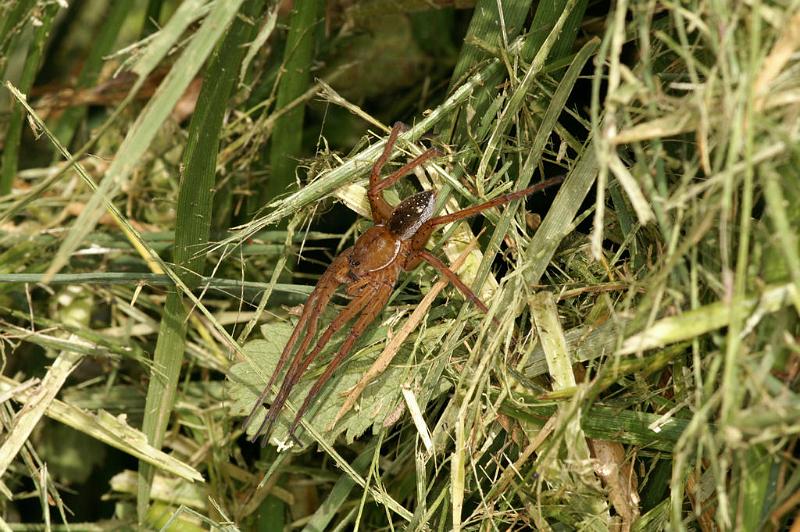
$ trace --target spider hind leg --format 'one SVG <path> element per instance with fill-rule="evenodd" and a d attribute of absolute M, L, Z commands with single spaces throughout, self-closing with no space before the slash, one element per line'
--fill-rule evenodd
<path fill-rule="evenodd" d="M 305 352 L 313 336 L 307 336 L 301 346 L 302 350 L 298 350 L 278 393 L 253 438 L 261 437 L 261 445 L 266 446 L 277 419 L 290 394 L 305 371 L 337 331 L 358 314 L 369 304 L 371 294 L 368 290 L 352 301 L 337 316 L 326 329 L 320 337 L 312 351 L 307 354 Z"/>
<path fill-rule="evenodd" d="M 289 379 L 292 373 L 292 369 L 298 365 L 300 360 L 317 333 L 319 316 L 330 301 L 336 289 L 342 284 L 342 280 L 348 270 L 348 258 L 352 248 L 348 248 L 335 259 L 318 281 L 317 285 L 304 306 L 303 311 L 292 333 L 283 350 L 270 378 L 255 403 L 251 412 L 243 423 L 245 431 L 252 422 L 264 403 L 279 375 L 287 363 L 301 334 L 304 336 L 284 379 Z M 263 421 L 261 427 L 248 440 L 255 441 L 262 432 L 265 425 Z M 275 408 L 268 408 L 265 421 L 269 418 L 271 412 Z"/>
<path fill-rule="evenodd" d="M 323 387 L 331 378 L 333 374 L 350 352 L 358 338 L 363 334 L 366 329 L 375 319 L 390 297 L 393 284 L 382 284 L 377 287 L 370 286 L 371 290 L 366 290 L 358 297 L 367 299 L 368 303 L 363 309 L 334 357 L 328 364 L 323 373 L 312 386 L 289 428 L 289 436 L 292 437 L 303 416 Z"/>

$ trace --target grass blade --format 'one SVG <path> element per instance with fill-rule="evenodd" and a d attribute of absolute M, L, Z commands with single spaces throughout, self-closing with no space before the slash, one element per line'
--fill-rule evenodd
<path fill-rule="evenodd" d="M 24 118 L 24 110 L 21 105 L 14 105 L 11 116 L 7 124 L 3 153 L 0 162 L 2 170 L 0 174 L 0 196 L 9 194 L 18 168 L 18 158 Z M 24 93 L 29 93 L 40 66 L 47 41 L 59 7 L 57 3 L 53 3 L 46 6 L 40 18 L 40 24 L 34 30 L 31 45 L 31 49 L 27 55 L 22 75 L 18 83 L 20 90 Z"/>
<path fill-rule="evenodd" d="M 102 204 L 104 197 L 113 198 L 138 163 L 178 100 L 210 54 L 214 46 L 237 12 L 243 0 L 232 0 L 216 2 L 180 58 L 175 64 L 143 111 L 132 126 L 118 151 L 101 184 L 81 213 L 53 259 L 46 273 L 46 280 L 66 265 L 71 255 L 97 223 L 103 213 Z M 139 74 L 147 70 L 154 58 L 149 56 L 140 61 L 134 69 Z"/>
<path fill-rule="evenodd" d="M 255 26 L 251 21 L 259 15 L 263 0 L 245 0 L 241 16 L 234 21 L 217 52 L 212 56 L 190 126 L 188 142 L 184 152 L 184 168 L 178 200 L 174 260 L 188 287 L 196 287 L 204 269 L 205 255 L 197 252 L 207 244 L 210 232 L 217 159 L 223 120 L 227 108 L 226 104 L 238 78 L 239 66 L 246 50 L 244 45 L 254 32 Z M 180 292 L 175 288 L 168 294 L 155 351 L 146 401 L 143 429 L 151 445 L 159 449 L 163 442 L 174 401 L 185 349 L 185 339 L 189 315 Z M 140 520 L 144 519 L 147 511 L 154 471 L 150 464 L 142 463 L 140 467 L 137 508 Z"/>
<path fill-rule="evenodd" d="M 316 46 L 316 36 L 320 33 L 324 2 L 320 0 L 310 0 L 294 4 L 290 22 L 290 27 L 285 48 L 281 75 L 277 91 L 276 109 L 283 108 L 305 93 L 311 85 L 311 72 Z M 265 186 L 260 188 L 261 192 L 254 210 L 284 194 L 289 186 L 295 182 L 295 171 L 301 152 L 305 105 L 299 105 L 283 115 L 275 122 L 275 128 L 271 137 L 270 160 L 272 170 Z"/>

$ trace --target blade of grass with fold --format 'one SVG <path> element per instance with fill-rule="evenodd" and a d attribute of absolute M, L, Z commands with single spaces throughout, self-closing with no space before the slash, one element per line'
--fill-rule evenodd
<path fill-rule="evenodd" d="M 197 252 L 209 242 L 217 159 L 224 116 L 228 109 L 227 103 L 238 80 L 239 67 L 247 49 L 243 46 L 251 37 L 256 27 L 253 21 L 257 20 L 264 4 L 264 0 L 245 0 L 240 16 L 233 21 L 221 45 L 213 55 L 205 73 L 204 81 L 190 125 L 188 139 L 183 158 L 183 172 L 178 198 L 175 232 L 174 262 L 188 288 L 196 287 L 204 269 L 205 255 Z M 147 393 L 143 429 L 151 445 L 157 448 L 162 446 L 173 405 L 184 354 L 189 310 L 185 308 L 181 291 L 176 287 L 169 291 L 164 309 Z M 141 462 L 139 472 L 137 508 L 140 522 L 147 513 L 154 470 L 149 464 Z"/>
<path fill-rule="evenodd" d="M 317 35 L 324 10 L 324 2 L 320 0 L 308 0 L 294 4 L 292 12 L 277 94 L 276 109 L 281 109 L 305 93 L 312 83 L 311 69 L 314 59 Z M 265 186 L 260 187 L 261 192 L 258 198 L 258 204 L 253 206 L 252 212 L 284 193 L 295 180 L 295 170 L 301 154 L 305 105 L 299 105 L 277 120 L 271 138 L 270 156 L 271 172 Z"/>
<path fill-rule="evenodd" d="M 14 105 L 7 123 L 2 156 L 0 176 L 0 197 L 9 194 L 18 168 L 18 158 L 25 113 L 22 105 Z M 59 7 L 58 3 L 51 3 L 45 7 L 39 18 L 39 25 L 35 27 L 30 48 L 27 54 L 22 74 L 18 84 L 21 91 L 27 94 L 33 85 L 36 75 L 39 70 L 46 44 Z M 18 42 L 22 40 L 18 38 L 14 40 Z"/>

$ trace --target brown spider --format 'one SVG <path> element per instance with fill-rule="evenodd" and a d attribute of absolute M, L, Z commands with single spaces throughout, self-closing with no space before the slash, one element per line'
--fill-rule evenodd
<path fill-rule="evenodd" d="M 525 189 L 500 196 L 492 200 L 448 215 L 433 217 L 435 191 L 418 192 L 393 208 L 383 198 L 382 191 L 439 153 L 436 149 L 429 149 L 381 181 L 380 174 L 404 125 L 398 122 L 393 127 L 382 154 L 373 166 L 370 177 L 368 195 L 374 225 L 358 238 L 354 245 L 337 256 L 322 276 L 311 294 L 267 384 L 244 423 L 245 428 L 252 422 L 294 349 L 298 339 L 303 338 L 288 370 L 279 391 L 258 430 L 249 440 L 254 441 L 262 435 L 262 446 L 266 445 L 274 424 L 290 393 L 302 375 L 335 333 L 351 320 L 355 322 L 335 356 L 315 383 L 297 412 L 288 432 L 291 438 L 305 412 L 326 382 L 348 354 L 356 341 L 381 311 L 388 300 L 401 271 L 411 271 L 424 260 L 443 274 L 471 301 L 485 313 L 489 309 L 440 259 L 425 250 L 425 246 L 435 227 L 472 216 L 485 210 L 517 199 L 560 182 L 562 177 L 549 179 Z M 345 291 L 352 299 L 324 331 L 311 352 L 306 353 L 317 332 L 319 315 L 342 283 L 346 286 Z"/>

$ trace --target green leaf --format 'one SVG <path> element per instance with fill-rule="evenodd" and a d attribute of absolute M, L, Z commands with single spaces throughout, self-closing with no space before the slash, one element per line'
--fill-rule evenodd
<path fill-rule="evenodd" d="M 349 413 L 334 427 L 330 426 L 348 393 L 379 354 L 382 348 L 380 340 L 386 337 L 386 328 L 378 327 L 367 332 L 359 343 L 369 346 L 354 352 L 340 367 L 309 409 L 305 417 L 331 444 L 339 434 L 345 433 L 348 443 L 374 425 L 376 431 L 383 423 L 387 416 L 395 410 L 401 397 L 401 385 L 407 381 L 409 368 L 404 365 L 393 364 L 363 392 L 357 411 Z M 234 415 L 247 415 L 252 409 L 258 396 L 273 372 L 285 344 L 292 332 L 292 327 L 285 323 L 272 323 L 262 326 L 263 339 L 254 340 L 244 345 L 243 351 L 249 361 L 236 364 L 230 371 L 230 394 L 234 401 L 230 411 Z M 289 395 L 289 402 L 296 408 L 302 403 L 311 387 L 323 370 L 328 360 L 334 355 L 343 334 L 340 334 L 326 347 Z M 284 409 L 276 423 L 270 443 L 287 441 L 288 426 L 294 420 L 294 410 Z M 248 435 L 253 435 L 263 419 L 266 409 L 262 410 L 248 429 Z M 301 442 L 302 449 L 314 441 L 299 428 L 296 432 L 297 439 Z"/>

